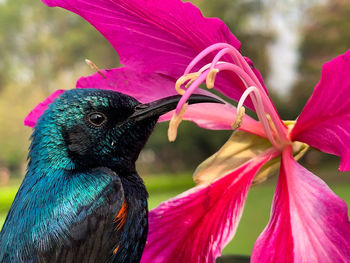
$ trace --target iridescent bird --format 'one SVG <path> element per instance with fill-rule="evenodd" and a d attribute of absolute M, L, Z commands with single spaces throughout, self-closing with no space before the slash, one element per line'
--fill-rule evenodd
<path fill-rule="evenodd" d="M 0 263 L 13 262 L 139 262 L 146 240 L 148 229 L 147 191 L 142 180 L 135 170 L 135 162 L 152 131 L 159 116 L 175 108 L 180 96 L 172 96 L 143 105 L 132 97 L 113 91 L 90 89 L 73 89 L 65 92 L 54 101 L 39 119 L 32 135 L 27 172 L 12 205 L 0 234 Z M 195 95 L 189 99 L 189 103 L 210 102 L 220 102 L 213 98 L 201 95 Z"/>

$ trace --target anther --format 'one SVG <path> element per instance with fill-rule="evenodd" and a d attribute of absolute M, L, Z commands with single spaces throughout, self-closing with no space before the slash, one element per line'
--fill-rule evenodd
<path fill-rule="evenodd" d="M 276 127 L 270 115 L 271 114 L 266 114 L 266 117 L 272 130 L 275 134 L 278 134 L 277 131 Z"/>
<path fill-rule="evenodd" d="M 202 74 L 199 72 L 193 72 L 195 73 L 191 73 L 184 75 L 177 80 L 175 86 L 176 91 L 181 95 L 184 95 L 185 91 L 185 90 L 180 87 L 186 82 L 188 81 L 191 83 L 187 83 L 186 88 L 188 87 L 188 84 L 190 84 Z"/>
<path fill-rule="evenodd" d="M 188 106 L 188 103 L 185 103 L 178 114 L 175 111 L 170 121 L 168 131 L 168 139 L 170 142 L 174 142 L 177 136 L 177 131 L 178 127 L 182 120 L 184 114 Z"/>
<path fill-rule="evenodd" d="M 233 124 L 232 125 L 232 129 L 238 129 L 241 125 L 242 124 L 245 113 L 245 109 L 243 106 L 241 107 L 237 110 L 237 113 L 236 118 Z"/>
<path fill-rule="evenodd" d="M 206 81 L 206 85 L 208 89 L 212 89 L 214 86 L 216 76 L 219 71 L 219 70 L 215 68 L 211 68 L 207 76 Z"/>
<path fill-rule="evenodd" d="M 97 65 L 90 60 L 89 59 L 85 59 L 85 63 L 88 65 L 99 74 L 105 79 L 106 79 L 106 77 L 97 66 Z"/>

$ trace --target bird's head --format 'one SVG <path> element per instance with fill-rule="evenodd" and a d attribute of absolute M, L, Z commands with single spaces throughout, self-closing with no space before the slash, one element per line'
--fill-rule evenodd
<path fill-rule="evenodd" d="M 41 161 L 49 164 L 51 168 L 58 168 L 69 169 L 104 166 L 114 168 L 127 165 L 133 165 L 157 122 L 159 116 L 175 108 L 180 96 L 173 96 L 165 98 L 146 104 L 142 104 L 135 99 L 127 95 L 112 91 L 93 89 L 73 89 L 65 92 L 54 101 L 39 119 L 33 134 L 30 156 L 30 164 L 39 166 Z M 207 102 L 219 102 L 215 98 L 200 95 L 196 95 L 189 100 L 190 103 Z"/>

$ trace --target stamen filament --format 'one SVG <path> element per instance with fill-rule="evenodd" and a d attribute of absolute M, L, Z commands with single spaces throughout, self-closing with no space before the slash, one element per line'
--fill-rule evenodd
<path fill-rule="evenodd" d="M 209 54 L 214 51 L 218 49 L 220 49 L 224 48 L 223 45 L 225 43 L 217 43 L 215 44 L 214 44 L 205 49 L 196 56 L 189 64 L 186 69 L 184 73 L 184 75 L 189 73 L 194 67 L 194 66 L 198 64 L 199 60 L 200 61 Z M 226 45 L 228 45 L 227 43 Z"/>
<path fill-rule="evenodd" d="M 195 89 L 199 87 L 199 86 L 206 78 L 208 74 L 208 70 L 204 72 L 196 79 L 194 81 L 188 88 L 184 94 L 182 96 L 176 108 L 176 114 L 179 114 L 183 106 L 187 101 L 190 96 L 195 90 Z"/>
<path fill-rule="evenodd" d="M 237 74 L 237 76 L 241 78 L 247 86 L 255 86 L 255 84 L 249 76 L 243 69 L 238 66 L 231 63 L 220 63 L 222 64 L 217 64 L 216 67 L 219 71 L 226 70 L 231 71 Z"/>
<path fill-rule="evenodd" d="M 191 94 L 206 80 L 206 84 L 209 89 L 214 87 L 216 76 L 219 71 L 226 70 L 233 72 L 242 80 L 246 88 L 239 101 L 237 108 L 237 115 L 233 127 L 239 127 L 243 119 L 245 113 L 244 102 L 249 95 L 252 101 L 254 107 L 268 138 L 276 149 L 280 149 L 284 142 L 288 142 L 287 133 L 287 128 L 280 119 L 263 86 L 254 72 L 246 60 L 236 48 L 226 43 L 218 43 L 208 47 L 195 57 L 187 67 L 183 75 L 176 83 L 176 89 L 179 94 L 183 95 L 178 104 L 174 115 L 180 116 L 180 112 L 184 112 L 183 107 Z M 199 71 L 194 73 L 190 73 L 193 68 L 204 58 L 216 50 L 220 50 L 215 56 L 211 63 L 204 65 Z M 229 54 L 234 63 L 221 61 L 222 57 Z M 278 144 L 276 140 L 273 134 L 278 137 Z M 186 90 L 181 87 L 184 83 Z M 269 120 L 267 116 L 271 116 Z"/>
<path fill-rule="evenodd" d="M 258 104 L 257 102 L 256 112 L 260 121 L 266 133 L 267 137 L 271 143 L 275 148 L 280 149 L 280 147 L 278 143 L 276 141 L 271 131 L 268 120 L 267 121 L 266 115 L 264 110 L 264 106 L 261 99 L 260 92 L 258 91 L 254 91 L 254 94 L 257 98 Z"/>
<path fill-rule="evenodd" d="M 272 130 L 275 134 L 278 134 L 276 127 L 270 115 L 268 114 L 266 114 L 266 117 Z"/>
<path fill-rule="evenodd" d="M 271 118 L 274 122 L 279 136 L 281 140 L 286 141 L 287 141 L 286 134 L 286 129 L 285 127 L 278 116 L 276 111 L 266 93 L 264 92 L 260 92 L 259 91 L 255 94 L 259 94 L 259 96 L 264 96 L 261 100 L 265 103 L 261 103 L 262 108 L 261 112 L 265 111 L 266 113 L 270 114 Z M 231 71 L 235 73 L 244 81 L 247 86 L 254 86 L 254 81 L 250 78 L 248 74 L 236 65 L 229 63 L 220 63 L 215 67 L 221 71 L 223 70 L 227 70 Z M 256 105 L 253 106 L 258 110 Z M 261 119 L 265 119 L 264 117 Z"/>
<path fill-rule="evenodd" d="M 268 121 L 264 111 L 263 102 L 262 102 L 259 90 L 254 86 L 251 86 L 243 93 L 238 103 L 237 108 L 237 116 L 239 116 L 245 100 L 250 95 L 257 114 L 259 119 L 260 120 L 265 131 L 266 135 L 274 147 L 279 149 L 280 148 L 271 132 L 271 129 Z M 235 121 L 234 125 L 237 122 Z"/>
<path fill-rule="evenodd" d="M 255 84 L 254 86 L 255 86 L 264 91 L 265 92 L 260 82 L 257 78 L 256 76 L 247 62 L 238 50 L 233 47 L 229 45 L 229 47 L 225 48 L 218 52 L 218 53 L 214 58 L 212 62 L 212 66 L 213 68 L 216 64 L 224 55 L 229 54 L 232 58 L 235 64 L 246 72 Z"/>
<path fill-rule="evenodd" d="M 264 92 L 265 93 L 260 93 L 263 97 L 265 112 L 269 114 L 273 122 L 278 133 L 279 137 L 281 141 L 285 142 L 289 141 L 287 138 L 288 128 L 284 125 L 277 112 L 270 99 L 266 93 Z"/>
<path fill-rule="evenodd" d="M 242 95 L 237 105 L 237 113 L 238 111 L 243 105 L 246 99 L 250 94 L 252 92 L 257 88 L 253 86 L 252 86 L 247 89 L 245 91 Z"/>
<path fill-rule="evenodd" d="M 216 64 L 224 55 L 229 54 L 233 60 L 236 65 L 240 67 L 242 67 L 242 64 L 240 59 L 239 56 L 235 55 L 237 54 L 231 51 L 232 47 L 228 47 L 219 51 L 215 57 L 214 58 L 211 64 L 212 64 L 213 68 Z"/>
<path fill-rule="evenodd" d="M 254 82 L 254 86 L 258 86 L 262 91 L 263 89 L 261 84 L 247 62 L 238 50 L 229 44 L 225 43 L 217 43 L 210 46 L 197 55 L 190 63 L 187 67 L 184 73 L 184 75 L 190 72 L 201 60 L 212 52 L 219 49 L 223 49 L 217 54 L 217 58 L 212 61 L 212 67 L 215 67 L 217 62 L 220 58 L 226 54 L 230 54 L 235 63 L 239 65 L 238 66 L 243 68 L 252 79 L 255 83 Z M 236 63 L 239 61 L 241 63 Z"/>
<path fill-rule="evenodd" d="M 201 68 L 201 69 L 197 72 L 202 73 L 206 70 L 210 69 L 212 65 L 212 63 L 209 63 L 207 64 Z M 226 63 L 228 62 L 220 61 L 219 61 L 215 64 L 221 64 Z"/>
<path fill-rule="evenodd" d="M 90 60 L 89 59 L 85 59 L 85 63 L 89 66 L 90 66 L 90 68 L 94 70 L 99 74 L 105 79 L 106 79 L 106 77 L 101 71 L 97 65 Z"/>

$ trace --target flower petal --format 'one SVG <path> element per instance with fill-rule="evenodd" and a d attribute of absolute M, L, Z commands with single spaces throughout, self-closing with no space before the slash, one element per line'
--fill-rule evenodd
<path fill-rule="evenodd" d="M 202 103 L 200 104 L 194 104 L 189 106 L 183 116 L 183 119 L 191 121 L 195 123 L 199 126 L 206 129 L 219 130 L 228 130 L 232 129 L 232 124 L 234 123 L 236 116 L 236 108 L 230 104 L 226 103 L 224 104 Z M 264 132 L 259 122 L 255 120 L 247 115 L 245 115 L 242 124 L 239 129 L 255 134 L 260 134 L 264 137 Z M 172 116 L 174 111 L 169 112 L 160 117 L 159 121 L 166 121 L 170 120 Z M 205 96 L 210 94 L 204 93 Z"/>
<path fill-rule="evenodd" d="M 350 223 L 348 219 L 348 210 L 345 202 L 333 193 L 329 187 L 318 177 L 314 175 L 295 161 L 291 155 L 291 149 L 288 149 L 283 152 L 282 159 L 282 165 L 273 204 L 272 213 L 269 223 L 254 245 L 252 256 L 252 262 L 293 262 L 297 263 L 302 262 L 322 262 L 326 263 L 331 262 L 350 262 Z"/>
<path fill-rule="evenodd" d="M 231 173 L 243 164 L 261 154 L 273 146 L 271 144 L 266 138 L 242 131 L 235 131 L 225 144 L 213 155 L 198 166 L 194 173 L 194 181 L 199 184 L 209 184 L 219 178 Z M 264 165 L 264 169 L 260 169 L 259 173 L 255 176 L 254 181 L 260 182 L 265 180 L 280 167 L 278 162 L 276 166 L 277 158 L 272 160 L 267 164 Z"/>
<path fill-rule="evenodd" d="M 26 126 L 33 127 L 35 126 L 37 121 L 42 114 L 54 100 L 54 99 L 58 97 L 66 90 L 57 90 L 52 93 L 43 101 L 38 104 L 25 118 L 24 121 L 24 123 Z"/>
<path fill-rule="evenodd" d="M 241 44 L 232 34 L 224 23 L 216 18 L 205 18 L 197 7 L 190 3 L 184 3 L 179 0 L 166 1 L 162 0 L 130 0 L 126 1 L 118 0 L 43 0 L 48 6 L 59 6 L 76 13 L 89 22 L 109 40 L 120 56 L 121 63 L 142 71 L 160 73 L 177 78 L 181 76 L 185 68 L 196 55 L 209 45 L 220 42 L 228 43 L 239 49 Z"/>
<path fill-rule="evenodd" d="M 244 203 L 246 199 L 248 190 L 254 176 L 260 167 L 271 158 L 271 154 L 265 154 L 246 163 L 228 175 L 219 179 L 208 186 L 199 186 L 191 189 L 178 196 L 163 203 L 149 213 L 149 233 L 147 243 L 142 258 L 142 262 L 165 262 L 169 263 L 174 262 L 215 262 L 215 260 L 220 254 L 225 245 L 231 240 L 234 235 L 243 210 Z"/>
<path fill-rule="evenodd" d="M 101 74 L 97 73 L 87 77 L 82 77 L 77 81 L 76 88 L 88 88 L 112 90 L 126 94 L 133 97 L 142 103 L 146 103 L 165 97 L 177 94 L 175 90 L 175 82 L 171 79 L 156 73 L 142 73 L 128 67 L 124 67 L 122 68 L 117 68 L 109 70 L 103 70 L 99 71 L 106 77 L 102 77 Z"/>
<path fill-rule="evenodd" d="M 325 152 L 337 155 L 341 157 L 341 164 L 339 169 L 343 171 L 350 170 L 350 149 L 349 151 L 350 138 L 350 49 L 347 53 L 340 56 L 327 63 L 323 67 L 320 81 L 316 86 L 312 95 L 299 117 L 295 126 L 292 131 L 291 135 L 292 139 L 304 142 Z"/>
<path fill-rule="evenodd" d="M 149 1 L 145 0 L 130 0 L 126 1 L 116 0 L 43 0 L 48 6 L 59 6 L 76 13 L 88 21 L 109 40 L 119 55 L 121 63 L 142 72 L 155 72 L 177 79 L 182 75 L 186 67 L 196 55 L 209 46 L 216 43 L 227 43 L 240 50 L 240 43 L 223 22 L 217 18 L 205 18 L 197 7 L 188 2 L 184 3 L 179 0 L 164 1 L 160 0 Z M 238 100 L 245 88 L 244 82 L 236 75 L 224 72 L 217 79 L 214 87 L 232 99 Z M 216 53 L 212 53 L 205 57 L 194 70 L 199 70 L 199 68 L 211 62 Z M 245 58 L 262 84 L 264 86 L 262 79 L 258 70 L 254 69 L 251 60 Z M 229 56 L 225 56 L 222 60 L 233 61 Z M 252 108 L 249 98 L 246 104 Z"/>

